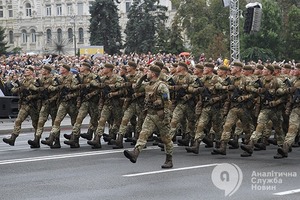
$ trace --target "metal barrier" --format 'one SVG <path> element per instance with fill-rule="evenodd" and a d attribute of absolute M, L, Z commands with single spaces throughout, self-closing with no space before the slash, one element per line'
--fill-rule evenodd
<path fill-rule="evenodd" d="M 3 96 L 5 97 L 0 97 L 0 117 L 3 118 L 10 118 L 17 117 L 19 111 L 18 106 L 19 97 L 17 96 Z"/>

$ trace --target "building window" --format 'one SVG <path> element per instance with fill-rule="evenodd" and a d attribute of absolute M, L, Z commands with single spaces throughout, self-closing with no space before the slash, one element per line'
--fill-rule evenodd
<path fill-rule="evenodd" d="M 26 30 L 22 30 L 22 35 L 21 33 L 22 37 L 22 43 L 27 43 L 27 34 Z"/>
<path fill-rule="evenodd" d="M 13 17 L 13 12 L 12 5 L 8 5 L 8 17 Z"/>
<path fill-rule="evenodd" d="M 73 11 L 72 4 L 67 4 L 67 15 L 71 15 L 76 13 L 71 12 Z"/>
<path fill-rule="evenodd" d="M 58 43 L 61 43 L 62 41 L 62 30 L 61 29 L 57 29 L 57 39 Z"/>
<path fill-rule="evenodd" d="M 79 40 L 79 43 L 84 43 L 84 37 L 83 28 L 80 28 L 78 29 L 79 33 L 79 38 L 78 36 Z"/>
<path fill-rule="evenodd" d="M 31 31 L 31 41 L 32 43 L 36 43 L 36 32 L 33 28 Z"/>
<path fill-rule="evenodd" d="M 79 3 L 77 4 L 78 8 L 78 15 L 83 15 L 83 3 Z"/>
<path fill-rule="evenodd" d="M 47 37 L 47 43 L 51 43 L 52 38 L 52 34 L 50 29 L 47 29 L 46 33 Z"/>
<path fill-rule="evenodd" d="M 126 2 L 126 13 L 128 13 L 130 9 L 131 5 L 131 2 Z"/>
<path fill-rule="evenodd" d="M 69 28 L 68 31 L 68 38 L 69 42 L 73 42 L 73 32 L 72 28 Z"/>
<path fill-rule="evenodd" d="M 57 9 L 57 15 L 60 16 L 62 15 L 62 4 L 58 4 L 56 5 Z"/>
<path fill-rule="evenodd" d="M 25 7 L 26 9 L 26 15 L 27 17 L 31 17 L 32 16 L 31 5 L 30 3 L 26 3 Z"/>
<path fill-rule="evenodd" d="M 51 5 L 46 5 L 46 16 L 51 16 Z"/>
<path fill-rule="evenodd" d="M 3 10 L 3 6 L 0 6 L 0 18 L 3 18 L 4 16 Z"/>
<path fill-rule="evenodd" d="M 9 43 L 12 44 L 14 43 L 13 31 L 9 31 Z"/>

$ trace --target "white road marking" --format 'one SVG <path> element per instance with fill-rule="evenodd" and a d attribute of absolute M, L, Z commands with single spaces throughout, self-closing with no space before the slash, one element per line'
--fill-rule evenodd
<path fill-rule="evenodd" d="M 104 150 L 92 152 L 75 153 L 69 154 L 65 154 L 49 156 L 34 157 L 28 158 L 14 159 L 8 160 L 4 160 L 0 161 L 0 165 L 14 164 L 17 163 L 24 163 L 40 161 L 51 160 L 61 159 L 70 158 L 80 157 L 87 156 L 101 155 L 117 153 L 123 152 L 123 151 L 127 149 L 121 149 L 117 150 Z M 151 146 L 153 147 L 146 147 L 148 148 L 143 150 L 147 150 L 160 149 L 160 148 L 156 146 Z M 132 148 L 128 148 L 127 150 L 132 150 Z"/>
<path fill-rule="evenodd" d="M 277 193 L 273 193 L 273 195 L 281 196 L 286 195 L 298 193 L 300 193 L 300 189 L 294 189 L 296 190 L 291 190 Z"/>
<path fill-rule="evenodd" d="M 180 171 L 194 169 L 209 167 L 220 165 L 219 163 L 213 163 L 215 164 L 211 164 L 195 166 L 179 168 L 163 170 L 154 171 L 139 173 L 123 175 L 123 177 L 133 177 L 147 175 L 163 173 L 169 172 Z"/>

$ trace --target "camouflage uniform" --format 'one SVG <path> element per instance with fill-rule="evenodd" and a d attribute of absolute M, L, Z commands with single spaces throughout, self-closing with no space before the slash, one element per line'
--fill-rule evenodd
<path fill-rule="evenodd" d="M 60 125 L 63 120 L 67 114 L 70 116 L 71 120 L 72 127 L 75 123 L 78 112 L 78 110 L 76 106 L 76 99 L 78 95 L 78 93 L 75 88 L 78 83 L 78 82 L 72 74 L 69 74 L 64 76 L 60 76 L 58 82 L 61 84 L 58 86 L 49 88 L 51 92 L 52 91 L 59 91 L 59 98 L 58 100 L 59 104 L 57 114 L 49 136 L 46 140 L 42 140 L 41 143 L 50 146 L 50 148 L 53 148 L 53 144 L 54 141 L 59 139 L 60 135 Z M 54 146 L 55 149 L 57 147 L 55 146 Z"/>
<path fill-rule="evenodd" d="M 263 131 L 265 130 L 267 123 L 271 120 L 273 124 L 275 131 L 277 135 L 278 144 L 283 144 L 284 136 L 282 128 L 282 110 L 284 106 L 285 99 L 283 95 L 285 94 L 285 86 L 283 82 L 279 78 L 275 77 L 268 78 L 264 77 L 261 80 L 261 84 L 257 85 L 258 89 L 255 88 L 251 91 L 258 93 L 260 97 L 260 103 L 261 109 L 258 116 L 257 125 L 255 130 L 252 134 L 248 145 L 241 145 L 241 147 L 250 157 L 253 152 L 253 147 L 261 137 L 264 141 L 266 138 Z M 257 147 L 262 149 L 261 145 L 265 145 L 264 142 Z"/>
<path fill-rule="evenodd" d="M 79 139 L 82 122 L 87 115 L 88 113 L 90 116 L 90 121 L 88 129 L 88 137 L 92 137 L 93 132 L 96 130 L 98 123 L 98 118 L 99 114 L 98 110 L 99 94 L 98 83 L 100 83 L 96 80 L 97 76 L 96 74 L 90 72 L 86 74 L 80 74 L 78 78 L 77 78 L 80 83 L 77 87 L 80 88 L 80 95 L 77 99 L 77 109 L 79 106 L 78 113 L 78 114 L 76 118 L 76 121 L 73 127 L 71 137 L 69 141 L 64 141 L 64 143 L 71 146 L 72 147 L 79 147 Z M 86 138 L 90 140 L 92 138 Z"/>
<path fill-rule="evenodd" d="M 289 118 L 289 122 L 288 131 L 285 137 L 283 145 L 278 148 L 278 153 L 283 157 L 281 158 L 288 157 L 288 153 L 291 147 L 294 142 L 296 137 L 299 133 L 300 123 L 299 125 L 300 117 L 300 79 L 298 74 L 298 78 L 295 79 L 292 83 L 292 87 L 288 88 L 288 93 L 289 91 L 290 95 L 289 101 L 287 105 L 288 106 L 286 112 L 287 116 L 289 113 L 289 109 L 291 109 L 291 112 Z M 295 66 L 297 67 L 298 65 L 298 70 L 300 70 L 300 64 L 299 64 Z"/>
<path fill-rule="evenodd" d="M 37 107 L 38 93 L 37 94 L 38 89 L 35 84 L 35 79 L 31 76 L 25 76 L 24 80 L 20 83 L 15 85 L 16 86 L 12 88 L 12 93 L 18 93 L 20 97 L 19 104 L 19 110 L 18 115 L 15 122 L 13 133 L 12 133 L 10 138 L 3 138 L 3 141 L 8 144 L 12 146 L 14 146 L 15 140 L 19 135 L 21 131 L 21 125 L 24 120 L 29 116 L 30 116 L 32 121 L 32 125 L 36 131 L 37 127 L 38 119 L 38 111 Z"/>
<path fill-rule="evenodd" d="M 104 105 L 103 106 L 98 123 L 98 125 L 93 140 L 88 140 L 88 144 L 92 146 L 92 148 L 101 148 L 100 138 L 104 133 L 105 125 L 108 120 L 112 117 L 113 117 L 113 124 L 115 124 L 115 129 L 117 129 L 118 130 L 121 123 L 122 115 L 122 106 L 120 98 L 124 92 L 122 83 L 124 81 L 122 77 L 116 74 L 111 74 L 113 75 L 109 77 L 107 76 L 101 77 L 101 81 L 105 86 L 102 90 L 102 95 L 100 101 L 100 103 Z"/>
<path fill-rule="evenodd" d="M 40 80 L 41 85 L 40 86 L 41 90 L 39 95 L 41 100 L 41 108 L 39 114 L 37 130 L 36 131 L 34 140 L 29 140 L 28 143 L 31 147 L 32 148 L 39 148 L 40 146 L 39 141 L 43 132 L 44 126 L 47 120 L 48 120 L 48 116 L 50 115 L 52 120 L 52 126 L 54 123 L 54 121 L 56 117 L 57 111 L 57 106 L 58 92 L 56 91 L 50 92 L 48 88 L 52 86 L 57 83 L 54 82 L 53 76 L 49 75 L 48 77 L 42 77 Z"/>

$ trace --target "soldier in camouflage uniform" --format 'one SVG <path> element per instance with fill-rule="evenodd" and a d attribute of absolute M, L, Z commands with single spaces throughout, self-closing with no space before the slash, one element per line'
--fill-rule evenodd
<path fill-rule="evenodd" d="M 96 129 L 98 124 L 98 118 L 99 114 L 98 109 L 99 95 L 99 91 L 98 86 L 100 82 L 100 77 L 97 81 L 97 75 L 91 72 L 91 66 L 88 62 L 84 62 L 80 64 L 80 74 L 77 78 L 79 83 L 76 87 L 80 90 L 80 95 L 77 100 L 77 108 L 79 108 L 77 118 L 72 130 L 71 138 L 65 136 L 65 139 L 71 139 L 63 142 L 66 144 L 71 146 L 69 147 L 79 147 L 79 141 L 81 126 L 84 119 L 88 113 L 90 116 L 90 121 L 88 129 L 87 134 L 82 134 L 86 139 L 91 140 L 93 135 L 93 133 Z"/>
<path fill-rule="evenodd" d="M 197 126 L 195 136 L 195 141 L 193 147 L 186 147 L 186 151 L 189 153 L 190 152 L 197 154 L 199 153 L 199 148 L 201 140 L 205 143 L 209 143 L 204 131 L 210 121 L 215 133 L 216 137 L 220 137 L 222 129 L 221 107 L 221 103 L 225 96 L 219 93 L 217 89 L 219 87 L 221 87 L 221 79 L 217 75 L 213 74 L 214 66 L 212 63 L 206 63 L 204 66 L 204 70 L 203 77 L 201 80 L 201 87 L 194 89 L 191 92 L 195 94 L 200 94 L 200 98 L 199 98 L 203 108 L 200 116 L 197 122 Z"/>
<path fill-rule="evenodd" d="M 267 65 L 263 71 L 263 77 L 260 83 L 257 83 L 256 87 L 252 87 L 250 90 L 260 95 L 260 101 L 261 109 L 259 113 L 258 118 L 256 129 L 251 135 L 250 142 L 246 145 L 241 145 L 242 150 L 246 151 L 241 155 L 244 157 L 251 156 L 253 152 L 254 145 L 256 145 L 258 140 L 261 138 L 265 141 L 265 135 L 263 131 L 266 127 L 267 123 L 271 120 L 273 124 L 275 131 L 277 134 L 277 141 L 279 145 L 283 145 L 284 136 L 282 128 L 282 108 L 283 110 L 285 99 L 284 101 L 285 88 L 286 88 L 283 82 L 279 78 L 272 76 L 275 68 L 271 65 Z M 274 157 L 280 156 L 279 154 Z M 264 142 L 260 144 L 264 144 Z M 257 147 L 261 148 L 260 146 Z"/>
<path fill-rule="evenodd" d="M 165 145 L 166 158 L 165 163 L 160 167 L 165 168 L 172 168 L 173 164 L 172 160 L 173 148 L 172 136 L 170 133 L 170 96 L 169 91 L 167 85 L 158 78 L 162 69 L 155 65 L 150 67 L 150 69 L 147 73 L 147 77 L 150 82 L 146 87 L 145 90 L 146 91 L 145 104 L 147 114 L 143 124 L 141 133 L 133 151 L 124 150 L 124 155 L 133 163 L 135 163 L 140 153 L 143 149 L 147 142 L 148 137 L 150 136 L 155 129 L 159 129 L 160 136 L 162 141 Z"/>
<path fill-rule="evenodd" d="M 287 104 L 286 115 L 289 115 L 289 122 L 288 131 L 285 137 L 283 145 L 278 148 L 277 152 L 282 156 L 277 158 L 284 158 L 288 157 L 288 153 L 291 149 L 296 137 L 299 136 L 300 118 L 300 63 L 296 64 L 296 65 L 294 73 L 295 79 L 293 79 L 291 83 L 291 87 L 287 88 L 287 92 L 289 93 L 289 99 Z"/>
<path fill-rule="evenodd" d="M 228 97 L 225 103 L 229 105 L 229 110 L 223 128 L 223 132 L 221 138 L 221 143 L 220 148 L 216 148 L 213 150 L 213 154 L 217 154 L 226 155 L 226 151 L 227 145 L 230 139 L 232 130 L 236 123 L 240 120 L 242 124 L 242 129 L 245 133 L 245 142 L 248 142 L 251 135 L 251 127 L 252 120 L 250 112 L 252 108 L 253 102 L 252 103 L 253 95 L 248 91 L 247 87 L 251 83 L 251 79 L 247 78 L 246 76 L 242 76 L 241 71 L 242 73 L 243 64 L 239 62 L 234 62 L 232 66 L 231 74 L 234 76 L 231 79 L 231 84 L 227 86 L 222 86 L 222 88 L 228 91 Z M 235 140 L 237 141 L 239 135 L 235 135 Z M 252 66 L 245 66 L 244 69 L 250 68 Z"/>
<path fill-rule="evenodd" d="M 169 85 L 168 86 L 170 93 L 174 93 L 175 101 L 175 108 L 172 113 L 171 123 L 170 128 L 170 134 L 174 137 L 178 128 L 179 124 L 186 120 L 187 120 L 188 129 L 191 131 L 190 134 L 193 138 L 194 137 L 195 121 L 194 106 L 195 108 L 195 99 L 193 98 L 193 94 L 188 94 L 187 90 L 189 86 L 190 85 L 194 83 L 194 79 L 193 78 L 188 72 L 188 67 L 186 63 L 182 62 L 180 62 L 177 67 L 177 71 L 175 76 L 174 76 L 168 81 Z"/>
<path fill-rule="evenodd" d="M 142 77 L 142 73 L 141 73 L 136 70 L 137 66 L 138 65 L 134 62 L 130 61 L 127 66 L 127 73 L 128 73 L 125 78 L 127 80 L 123 84 L 126 89 L 125 99 L 123 107 L 125 111 L 124 112 L 124 113 L 117 137 L 116 141 L 116 145 L 112 148 L 117 149 L 123 148 L 123 138 L 126 132 L 126 129 L 128 124 L 132 117 L 137 116 L 137 126 L 135 131 L 137 135 L 141 131 L 141 126 L 144 118 L 142 110 L 143 110 L 144 104 L 144 88 L 139 83 L 137 88 L 135 83 Z M 136 134 L 136 139 L 139 139 L 138 138 Z M 135 86 L 133 89 L 134 84 Z"/>
<path fill-rule="evenodd" d="M 38 93 L 38 89 L 36 86 L 35 79 L 33 75 L 34 74 L 34 70 L 32 66 L 27 66 L 24 73 L 24 80 L 20 82 L 15 83 L 13 88 L 11 89 L 12 93 L 18 93 L 20 97 L 19 104 L 19 110 L 18 115 L 16 119 L 14 128 L 13 132 L 9 138 L 3 138 L 3 141 L 8 144 L 12 146 L 14 146 L 16 138 L 18 137 L 21 131 L 21 125 L 24 120 L 29 116 L 31 117 L 33 127 L 36 131 L 38 120 L 38 112 L 37 107 Z"/>
<path fill-rule="evenodd" d="M 51 91 L 58 91 L 59 93 L 58 106 L 59 104 L 58 109 L 56 117 L 49 136 L 46 140 L 42 140 L 41 143 L 48 146 L 53 149 L 54 148 L 60 148 L 60 143 L 58 142 L 60 137 L 60 124 L 67 114 L 71 117 L 71 121 L 72 127 L 75 123 L 78 112 L 78 110 L 76 106 L 76 99 L 78 95 L 78 93 L 76 90 L 76 86 L 78 85 L 78 81 L 74 78 L 72 73 L 70 73 L 70 66 L 65 64 L 64 64 L 60 66 L 60 76 L 58 79 L 59 85 L 57 86 L 49 87 L 50 92 Z M 55 144 L 52 143 L 55 142 Z"/>
<path fill-rule="evenodd" d="M 101 77 L 101 83 L 104 85 L 102 90 L 102 94 L 100 101 L 103 106 L 98 124 L 93 140 L 89 140 L 87 143 L 92 146 L 93 149 L 101 148 L 101 144 L 100 140 L 104 132 L 106 122 L 113 116 L 113 123 L 118 130 L 121 123 L 122 117 L 122 106 L 120 98 L 124 93 L 124 89 L 123 89 L 125 85 L 123 84 L 124 80 L 121 76 L 113 73 L 114 65 L 110 64 L 105 64 L 102 73 L 103 77 Z"/>
<path fill-rule="evenodd" d="M 34 140 L 28 140 L 28 144 L 33 148 L 40 148 L 40 139 L 43 132 L 44 125 L 47 120 L 49 115 L 51 116 L 53 126 L 54 122 L 57 112 L 57 106 L 58 92 L 56 91 L 51 92 L 49 91 L 49 87 L 53 86 L 55 84 L 57 85 L 54 80 L 52 75 L 51 74 L 51 69 L 50 65 L 44 65 L 41 74 L 42 75 L 39 80 L 40 85 L 39 88 L 40 94 L 39 94 L 41 101 L 41 108 L 39 114 L 38 124 L 36 133 L 35 134 Z"/>

